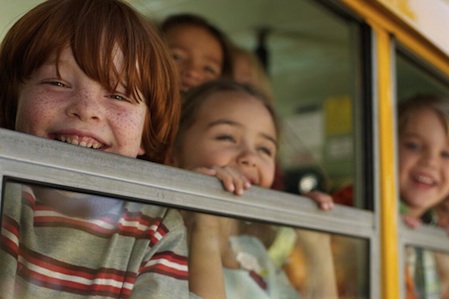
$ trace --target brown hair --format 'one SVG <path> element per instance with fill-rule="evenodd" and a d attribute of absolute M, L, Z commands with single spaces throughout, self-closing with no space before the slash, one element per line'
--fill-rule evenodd
<path fill-rule="evenodd" d="M 229 78 L 233 78 L 233 59 L 232 55 L 231 44 L 229 40 L 225 34 L 218 28 L 212 24 L 204 18 L 200 16 L 188 13 L 182 13 L 167 17 L 160 25 L 161 31 L 165 34 L 171 29 L 178 26 L 193 26 L 200 27 L 204 29 L 212 35 L 219 43 L 221 47 L 223 54 L 223 59 L 222 66 L 221 77 Z"/>
<path fill-rule="evenodd" d="M 146 102 L 147 112 L 142 140 L 146 154 L 140 158 L 156 162 L 163 162 L 175 136 L 180 112 L 178 80 L 176 70 L 168 50 L 159 36 L 156 28 L 147 20 L 128 5 L 119 0 L 49 0 L 35 7 L 14 24 L 5 37 L 0 48 L 0 127 L 14 130 L 20 85 L 24 82 L 53 55 L 57 57 L 56 68 L 61 53 L 66 47 L 70 47 L 77 63 L 86 75 L 112 91 L 120 82 L 125 88 L 127 95 L 133 95 L 137 100 Z M 116 69 L 113 59 L 118 46 L 124 56 L 124 65 L 122 69 Z M 144 96 L 139 98 L 139 91 Z"/>
<path fill-rule="evenodd" d="M 247 84 L 225 79 L 219 79 L 217 80 L 209 81 L 188 91 L 184 96 L 182 100 L 181 118 L 180 119 L 179 130 L 175 142 L 175 146 L 179 146 L 182 140 L 184 134 L 193 124 L 196 120 L 197 114 L 201 107 L 211 95 L 221 92 L 242 92 L 259 100 L 266 108 L 269 112 L 273 120 L 277 136 L 280 136 L 280 122 L 270 99 L 263 93 L 252 86 Z"/>
<path fill-rule="evenodd" d="M 259 58 L 252 52 L 244 48 L 234 45 L 232 48 L 234 67 L 234 72 L 233 76 L 235 80 L 238 80 L 238 75 L 236 73 L 238 69 L 235 65 L 240 62 L 239 58 L 247 61 L 251 69 L 251 82 L 243 82 L 246 83 L 251 84 L 258 88 L 260 91 L 264 92 L 269 99 L 273 102 L 273 94 L 270 81 L 268 76 Z"/>
<path fill-rule="evenodd" d="M 443 123 L 445 127 L 446 133 L 449 138 L 449 98 L 444 96 L 428 94 L 429 95 L 421 94 L 412 97 L 404 100 L 399 103 L 398 108 L 398 131 L 399 135 L 403 133 L 409 121 L 413 119 L 414 112 L 419 111 L 423 109 L 429 109 L 435 112 L 439 117 Z"/>

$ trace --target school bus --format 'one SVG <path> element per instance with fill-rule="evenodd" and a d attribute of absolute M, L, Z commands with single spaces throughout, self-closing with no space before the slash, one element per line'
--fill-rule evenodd
<path fill-rule="evenodd" d="M 198 13 L 219 26 L 236 44 L 247 49 L 263 51 L 277 109 L 283 121 L 284 138 L 279 157 L 285 176 L 285 192 L 253 188 L 238 200 L 226 193 L 215 179 L 161 165 L 91 151 L 10 131 L 0 130 L 0 171 L 4 186 L 10 182 L 32 183 L 119 198 L 243 219 L 247 222 L 260 222 L 276 227 L 292 227 L 324 233 L 347 241 L 346 252 L 334 256 L 339 298 L 375 298 L 390 299 L 405 298 L 405 270 L 408 266 L 407 251 L 411 248 L 423 248 L 432 252 L 449 253 L 449 238 L 443 230 L 431 225 L 423 225 L 416 229 L 406 227 L 399 216 L 397 165 L 396 104 L 402 99 L 419 93 L 433 93 L 449 95 L 449 43 L 445 28 L 449 28 L 449 0 L 280 0 L 223 1 L 213 0 L 169 1 L 165 0 L 128 0 L 131 5 L 152 19 L 159 21 L 172 14 L 183 12 Z M 300 195 L 303 182 L 330 194 L 349 184 L 353 186 L 354 200 L 352 207 L 338 205 L 330 212 L 320 211 L 314 203 Z M 40 1 L 0 0 L 1 38 L 14 20 Z M 421 298 L 441 298 L 425 296 Z"/>

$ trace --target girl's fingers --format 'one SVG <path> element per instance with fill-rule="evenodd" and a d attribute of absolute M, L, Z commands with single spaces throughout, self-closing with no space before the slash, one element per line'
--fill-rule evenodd
<path fill-rule="evenodd" d="M 334 207 L 334 203 L 332 197 L 328 194 L 322 192 L 316 191 L 311 191 L 304 194 L 304 195 L 310 198 L 316 202 L 319 205 L 320 209 L 327 211 L 332 210 Z"/>
<path fill-rule="evenodd" d="M 403 215 L 401 216 L 404 222 L 407 226 L 411 228 L 415 228 L 421 225 L 421 220 L 415 217 L 408 215 Z"/>
<path fill-rule="evenodd" d="M 242 195 L 246 189 L 250 189 L 251 185 L 247 178 L 242 175 L 240 171 L 230 167 L 225 167 L 223 168 L 216 168 L 217 172 L 217 176 L 222 182 L 224 186 L 225 190 L 235 193 L 237 195 Z"/>
<path fill-rule="evenodd" d="M 237 195 L 243 195 L 244 191 L 250 188 L 251 184 L 249 181 L 239 170 L 232 167 L 217 167 L 200 167 L 193 170 L 196 172 L 212 176 L 216 176 L 222 183 L 226 191 L 234 193 Z"/>
<path fill-rule="evenodd" d="M 217 172 L 217 170 L 213 168 L 201 167 L 194 169 L 195 172 L 196 170 L 196 172 L 212 176 L 216 176 Z"/>

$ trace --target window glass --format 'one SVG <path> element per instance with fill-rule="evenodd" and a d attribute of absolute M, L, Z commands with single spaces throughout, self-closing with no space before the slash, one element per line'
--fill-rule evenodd
<path fill-rule="evenodd" d="M 8 180 L 3 185 L 1 222 L 2 234 L 0 241 L 0 287 L 2 294 L 10 298 L 25 298 L 36 292 L 37 298 L 50 298 L 60 291 L 60 298 L 72 298 L 80 294 L 104 297 L 129 297 L 131 293 L 138 297 L 148 292 L 158 298 L 164 295 L 153 283 L 171 279 L 173 292 L 187 292 L 187 279 L 188 275 L 186 238 L 185 229 L 181 215 L 177 210 L 104 196 L 28 183 L 22 183 Z"/>
<path fill-rule="evenodd" d="M 449 271 L 449 254 L 420 247 L 407 246 L 405 250 L 405 267 L 404 271 L 405 283 L 405 296 L 411 296 L 415 292 L 419 298 L 446 298 L 448 294 L 447 272 Z M 427 101 L 433 101 L 432 95 L 445 97 L 449 96 L 449 84 L 437 73 L 423 66 L 421 62 L 404 52 L 396 51 L 397 98 L 400 104 L 409 99 L 418 103 L 414 99 L 427 97 Z M 408 121 L 406 127 L 410 131 L 416 132 L 415 137 L 409 137 L 399 138 L 399 155 L 402 151 L 406 142 L 416 142 L 424 144 L 429 148 L 439 148 L 444 142 L 435 141 L 435 139 L 440 140 L 446 136 L 448 132 L 438 135 L 438 124 L 432 123 L 433 115 L 425 114 L 427 112 L 415 109 L 416 113 L 404 112 L 404 115 L 411 115 L 415 118 L 413 122 Z M 440 199 L 438 203 L 434 203 L 433 207 L 428 209 L 420 218 L 424 225 L 446 227 L 448 215 L 447 202 Z M 440 173 L 444 176 L 444 166 L 438 170 L 426 162 L 418 164 L 411 164 L 410 159 L 401 164 L 405 164 L 404 171 L 406 171 L 428 175 L 432 173 Z M 439 104 L 438 113 L 441 119 L 442 112 L 447 110 L 444 105 Z M 440 236 L 434 236 L 434 239 L 446 238 L 445 233 Z M 434 142 L 429 138 L 423 138 L 423 136 L 438 136 L 437 138 L 433 137 Z M 416 187 L 407 184 L 409 190 Z M 399 121 L 398 129 L 404 128 Z M 402 208 L 401 213 L 407 214 L 406 210 Z M 409 124 L 419 124 L 412 128 Z M 428 196 L 425 200 L 431 200 L 432 196 Z M 434 101 L 432 107 L 436 107 Z M 434 135 L 428 135 L 431 131 Z M 410 165 L 416 165 L 412 169 Z M 415 186 L 420 183 L 414 182 Z M 426 127 L 424 131 L 419 130 Z"/>
<path fill-rule="evenodd" d="M 364 141 L 360 140 L 361 133 L 360 104 L 361 84 L 359 56 L 360 33 L 358 24 L 343 17 L 317 1 L 301 0 L 284 0 L 280 1 L 260 0 L 250 2 L 197 0 L 193 1 L 158 1 L 137 0 L 130 2 L 140 11 L 161 21 L 173 14 L 188 12 L 203 16 L 226 33 L 234 44 L 257 54 L 265 64 L 275 105 L 283 121 L 283 141 L 279 157 L 284 176 L 284 190 L 293 193 L 301 193 L 313 188 L 332 193 L 353 184 L 356 176 L 360 181 L 356 188 L 364 185 L 361 147 Z M 350 195 L 343 203 L 360 207 L 366 206 L 359 198 L 356 204 Z M 357 194 L 362 194 L 363 190 L 356 190 Z"/>
<path fill-rule="evenodd" d="M 420 94 L 436 94 L 449 95 L 449 86 L 421 67 L 406 55 L 398 51 L 396 58 L 397 84 L 397 96 L 399 101 Z"/>
<path fill-rule="evenodd" d="M 340 298 L 368 298 L 368 242 L 360 239 L 261 222 L 217 216 L 183 210 L 179 213 L 173 209 L 168 214 L 165 207 L 81 192 L 77 192 L 31 183 L 22 183 L 8 180 L 5 184 L 2 198 L 3 206 L 1 215 L 2 231 L 1 248 L 5 251 L 0 256 L 0 263 L 4 269 L 9 269 L 13 272 L 1 271 L 2 291 L 13 286 L 6 277 L 15 277 L 20 289 L 26 290 L 30 285 L 47 285 L 41 292 L 74 292 L 74 288 L 87 292 L 91 281 L 85 277 L 108 277 L 110 268 L 117 270 L 112 278 L 93 281 L 96 288 L 106 288 L 109 280 L 120 280 L 119 274 L 132 275 L 137 272 L 150 247 L 157 243 L 156 239 L 163 239 L 167 231 L 174 234 L 169 222 L 182 215 L 187 226 L 192 229 L 199 214 L 204 217 L 214 217 L 222 224 L 221 253 L 228 298 L 248 298 L 246 294 L 267 294 L 297 298 L 298 294 L 305 297 L 320 294 L 320 297 L 337 290 Z M 73 285 L 66 280 L 79 282 Z M 92 269 L 97 269 L 97 274 L 92 274 Z M 161 260 L 163 252 L 158 251 Z M 185 238 L 177 241 L 185 243 Z"/>
<path fill-rule="evenodd" d="M 343 200 L 343 204 L 365 208 L 367 197 L 363 195 L 366 182 L 364 178 L 364 161 L 371 160 L 362 149 L 364 141 L 360 108 L 362 89 L 360 55 L 360 35 L 359 24 L 334 12 L 331 8 L 311 0 L 284 0 L 280 1 L 260 0 L 250 2 L 207 0 L 170 1 L 162 0 L 134 0 L 129 3 L 145 15 L 154 20 L 161 21 L 170 15 L 188 12 L 203 16 L 226 33 L 234 44 L 244 49 L 259 54 L 265 64 L 275 105 L 283 121 L 283 141 L 280 152 L 279 161 L 284 175 L 278 188 L 294 193 L 300 193 L 312 188 L 332 193 L 355 183 L 356 201 L 351 196 Z M 42 1 L 37 0 L 29 3 L 8 3 L 7 15 L 1 24 L 4 32 L 20 14 Z"/>
<path fill-rule="evenodd" d="M 405 271 L 406 283 L 406 289 L 409 294 L 414 290 L 417 294 L 419 298 L 446 298 L 449 294 L 449 253 L 445 253 L 426 249 L 419 247 L 408 246 L 406 249 L 406 267 Z"/>

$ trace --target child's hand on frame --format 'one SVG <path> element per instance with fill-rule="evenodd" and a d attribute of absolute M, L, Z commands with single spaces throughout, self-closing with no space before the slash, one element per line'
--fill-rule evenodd
<path fill-rule="evenodd" d="M 400 216 L 404 222 L 408 227 L 413 229 L 416 228 L 422 224 L 422 222 L 419 218 L 406 214 L 404 214 Z"/>
<path fill-rule="evenodd" d="M 328 194 L 323 192 L 317 191 L 311 191 L 304 194 L 303 195 L 311 199 L 318 204 L 318 205 L 321 210 L 328 211 L 333 209 L 334 207 L 334 203 L 332 197 Z"/>
<path fill-rule="evenodd" d="M 243 173 L 234 167 L 230 166 L 218 167 L 217 165 L 212 167 L 202 167 L 194 169 L 194 171 L 208 175 L 217 177 L 222 183 L 226 191 L 233 193 L 237 195 L 242 195 L 244 192 L 244 190 L 248 190 L 251 186 L 251 182 L 245 177 Z"/>

